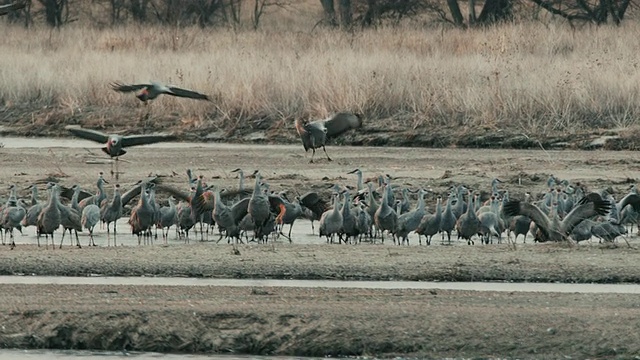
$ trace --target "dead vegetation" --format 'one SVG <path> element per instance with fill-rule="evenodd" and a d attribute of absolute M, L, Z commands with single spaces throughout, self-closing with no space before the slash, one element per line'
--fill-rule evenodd
<path fill-rule="evenodd" d="M 28 135 L 62 135 L 64 125 L 76 124 L 99 129 L 112 128 L 143 132 L 161 129 L 177 133 L 182 139 L 275 142 L 294 142 L 293 118 L 320 118 L 337 111 L 363 112 L 366 123 L 362 133 L 341 140 L 350 144 L 485 147 L 532 147 L 570 142 L 576 139 L 592 140 L 592 134 L 605 135 L 612 131 L 619 139 L 612 147 L 628 149 L 638 147 L 632 136 L 625 136 L 626 130 L 637 131 L 640 114 L 635 53 L 639 45 L 636 22 L 617 27 L 584 28 L 576 32 L 563 24 L 523 22 L 466 31 L 455 29 L 427 30 L 416 27 L 384 27 L 351 33 L 321 29 L 298 32 L 278 30 L 244 31 L 193 27 L 125 26 L 101 30 L 72 24 L 57 31 L 1 25 L 4 35 L 0 51 L 12 55 L 0 58 L 0 117 L 3 134 Z M 157 80 L 202 91 L 216 99 L 209 105 L 181 99 L 160 99 L 152 105 L 151 119 L 142 119 L 145 112 L 135 99 L 108 89 L 109 81 L 143 82 Z"/>

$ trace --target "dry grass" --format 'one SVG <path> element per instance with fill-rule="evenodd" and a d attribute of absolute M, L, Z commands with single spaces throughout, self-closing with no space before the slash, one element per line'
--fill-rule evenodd
<path fill-rule="evenodd" d="M 213 104 L 165 98 L 153 105 L 153 114 L 158 118 L 171 115 L 181 120 L 179 126 L 194 129 L 213 125 L 229 129 L 246 120 L 269 119 L 275 124 L 286 124 L 296 117 L 318 117 L 344 109 L 363 112 L 369 119 L 399 119 L 406 130 L 437 126 L 464 128 L 508 128 L 528 134 L 543 134 L 590 129 L 634 126 L 640 114 L 638 63 L 636 57 L 640 25 L 628 23 L 620 28 L 600 27 L 572 31 L 566 26 L 525 23 L 470 31 L 383 28 L 350 34 L 322 29 L 300 32 L 275 30 L 249 31 L 186 28 L 126 27 L 103 30 L 72 25 L 59 31 L 40 29 L 26 30 L 18 26 L 0 25 L 3 35 L 0 52 L 11 56 L 0 56 L 0 97 L 6 109 L 17 107 L 41 111 L 43 106 L 57 108 L 63 123 L 72 116 L 82 123 L 91 111 L 106 108 L 124 124 L 136 116 L 137 99 L 108 90 L 108 83 L 115 80 L 130 82 L 163 81 L 213 94 L 216 100 Z"/>

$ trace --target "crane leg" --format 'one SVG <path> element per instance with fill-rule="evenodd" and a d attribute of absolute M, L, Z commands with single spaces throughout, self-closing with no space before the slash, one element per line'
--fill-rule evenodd
<path fill-rule="evenodd" d="M 329 156 L 326 151 L 326 149 L 324 145 L 322 145 L 323 150 L 326 156 L 327 156 L 327 160 L 329 161 L 333 161 L 332 160 Z"/>

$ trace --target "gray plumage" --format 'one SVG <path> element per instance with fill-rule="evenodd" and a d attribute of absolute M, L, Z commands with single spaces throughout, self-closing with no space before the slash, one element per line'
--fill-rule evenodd
<path fill-rule="evenodd" d="M 552 215 L 548 216 L 539 208 L 534 205 L 516 200 L 509 201 L 504 207 L 505 213 L 510 216 L 521 215 L 528 216 L 531 220 L 537 224 L 537 232 L 535 236 L 537 240 L 542 242 L 549 241 L 565 241 L 575 226 L 585 219 L 598 215 L 606 215 L 611 207 L 610 203 L 605 200 L 597 193 L 590 193 L 579 201 L 577 206 L 561 221 L 557 218 L 556 205 L 552 203 Z"/>
<path fill-rule="evenodd" d="M 456 225 L 456 230 L 459 237 L 466 240 L 469 245 L 474 244 L 473 237 L 475 235 L 479 232 L 480 222 L 477 218 L 474 205 L 478 200 L 476 194 L 470 198 L 470 201 L 467 207 L 467 211 L 458 218 Z"/>
<path fill-rule="evenodd" d="M 441 242 L 444 243 L 444 236 L 446 232 L 449 245 L 451 242 L 451 233 L 455 228 L 457 219 L 453 211 L 452 207 L 452 203 L 455 198 L 455 194 L 451 193 L 448 198 L 446 207 L 442 215 L 439 232 L 441 232 Z"/>
<path fill-rule="evenodd" d="M 440 227 L 442 219 L 442 198 L 438 195 L 436 204 L 435 213 L 433 214 L 424 214 L 421 218 L 419 223 L 416 229 L 416 232 L 419 236 L 419 244 L 422 245 L 420 236 L 424 235 L 426 238 L 426 244 L 430 246 L 432 237 L 440 231 Z"/>
<path fill-rule="evenodd" d="M 355 214 L 352 209 L 350 200 L 349 191 L 344 191 L 343 196 L 343 202 L 342 206 L 341 211 L 343 222 L 342 230 L 340 232 L 340 237 L 344 236 L 344 242 L 349 243 L 352 237 L 355 238 L 359 233 L 357 225 L 357 220 Z"/>
<path fill-rule="evenodd" d="M 61 204 L 59 205 L 61 217 L 61 224 L 63 227 L 63 233 L 59 247 L 62 248 L 65 234 L 68 230 L 70 238 L 73 235 L 72 230 L 75 234 L 76 242 L 76 246 L 80 249 L 81 245 L 78 238 L 78 231 L 82 233 L 81 213 L 74 209 L 68 206 Z M 71 243 L 73 244 L 73 239 L 71 239 Z"/>
<path fill-rule="evenodd" d="M 7 231 L 10 235 L 11 241 L 11 246 L 15 246 L 13 231 L 14 229 L 18 229 L 22 234 L 22 222 L 26 215 L 25 204 L 21 199 L 14 204 L 6 205 L 2 210 L 1 221 L 2 219 L 2 227 L 5 233 L 5 238 Z M 3 244 L 4 246 L 4 239 Z"/>
<path fill-rule="evenodd" d="M 270 215 L 270 204 L 268 198 L 268 196 L 261 191 L 260 184 L 262 177 L 258 172 L 255 176 L 255 181 L 254 190 L 248 204 L 248 212 L 254 222 L 254 228 L 256 233 L 264 233 L 261 231 L 261 227 L 264 226 Z"/>
<path fill-rule="evenodd" d="M 340 194 L 337 193 L 333 193 L 333 207 L 329 210 L 325 211 L 322 215 L 319 221 L 319 237 L 325 236 L 329 244 L 329 242 L 333 243 L 333 239 L 334 235 L 338 234 L 342 229 L 343 223 L 343 219 L 342 214 L 340 210 L 340 202 L 339 200 Z"/>
<path fill-rule="evenodd" d="M 47 204 L 42 210 L 38 217 L 37 224 L 38 231 L 37 238 L 38 246 L 40 246 L 39 240 L 41 235 L 51 235 L 53 248 L 55 248 L 54 237 L 54 232 L 60 227 L 61 221 L 61 212 L 59 207 L 61 204 L 59 198 L 59 186 L 55 184 L 49 184 L 51 187 L 51 195 Z M 44 245 L 48 247 L 48 243 Z"/>
<path fill-rule="evenodd" d="M 375 213 L 374 217 L 374 221 L 376 228 L 380 231 L 381 235 L 382 243 L 384 243 L 384 231 L 388 231 L 394 238 L 394 244 L 395 242 L 395 237 L 394 233 L 396 229 L 397 225 L 397 215 L 395 210 L 389 205 L 388 201 L 389 197 L 386 193 L 391 192 L 390 185 L 386 184 L 385 187 L 385 193 L 382 197 L 382 203 L 378 209 Z"/>
<path fill-rule="evenodd" d="M 94 204 L 100 206 L 103 200 L 106 199 L 106 194 L 104 189 L 104 185 L 108 183 L 104 180 L 102 171 L 100 172 L 99 177 L 96 183 L 97 191 L 95 195 L 88 197 L 84 199 L 78 203 L 79 208 L 78 211 L 82 211 L 83 208 L 89 204 Z M 74 193 L 75 196 L 75 190 Z"/>
<path fill-rule="evenodd" d="M 116 244 L 116 225 L 117 221 L 122 215 L 122 200 L 120 192 L 120 187 L 117 183 L 114 188 L 114 192 L 111 202 L 107 201 L 103 202 L 100 208 L 100 220 L 106 224 L 107 232 L 107 246 L 111 245 L 110 244 L 110 232 L 109 225 L 113 222 L 114 247 Z"/>
<path fill-rule="evenodd" d="M 153 207 L 150 205 L 147 191 L 146 190 L 146 183 L 143 183 L 142 189 L 138 203 L 131 211 L 130 218 L 128 222 L 131 226 L 132 235 L 137 235 L 138 239 L 138 245 L 141 245 L 141 237 L 145 236 L 145 243 L 150 230 L 154 223 L 154 218 L 155 216 Z"/>
<path fill-rule="evenodd" d="M 168 240 L 168 234 L 171 226 L 178 224 L 178 215 L 176 207 L 174 201 L 173 197 L 168 197 L 168 206 L 160 207 L 156 224 L 161 230 L 165 246 Z M 164 229 L 166 228 L 166 234 Z"/>
<path fill-rule="evenodd" d="M 396 235 L 400 242 L 400 239 L 404 245 L 405 240 L 409 244 L 408 236 L 410 232 L 415 231 L 419 236 L 419 242 L 421 243 L 420 233 L 418 230 L 423 219 L 427 214 L 424 196 L 428 193 L 423 189 L 418 190 L 418 202 L 416 208 L 403 214 L 398 217 Z"/>
<path fill-rule="evenodd" d="M 360 114 L 344 113 L 338 113 L 326 119 L 313 121 L 304 124 L 300 119 L 295 119 L 295 127 L 301 139 L 305 152 L 311 149 L 312 153 L 310 163 L 313 163 L 313 161 L 316 149 L 322 148 L 325 153 L 328 161 L 333 161 L 328 155 L 325 147 L 327 140 L 340 135 L 352 129 L 359 129 L 362 125 L 362 118 Z"/>
<path fill-rule="evenodd" d="M 119 82 L 114 82 L 110 84 L 112 90 L 126 93 L 140 91 L 136 96 L 140 101 L 145 103 L 149 100 L 152 100 L 163 94 L 179 97 L 189 98 L 199 100 L 204 100 L 209 101 L 210 99 L 207 95 L 194 91 L 163 84 L 156 82 L 152 82 L 144 84 L 123 84 Z"/>
<path fill-rule="evenodd" d="M 490 200 L 492 205 L 489 205 L 489 210 L 481 213 L 477 215 L 480 223 L 479 232 L 482 236 L 485 244 L 492 242 L 492 235 L 498 238 L 499 242 L 501 241 L 501 237 L 502 227 L 500 223 L 502 221 L 499 215 L 499 200 L 492 196 Z"/>
<path fill-rule="evenodd" d="M 81 226 L 89 231 L 90 242 L 89 245 L 92 246 L 96 246 L 93 235 L 93 232 L 96 225 L 100 220 L 101 216 L 100 213 L 100 209 L 98 205 L 92 204 L 88 204 L 82 211 L 81 220 Z"/>

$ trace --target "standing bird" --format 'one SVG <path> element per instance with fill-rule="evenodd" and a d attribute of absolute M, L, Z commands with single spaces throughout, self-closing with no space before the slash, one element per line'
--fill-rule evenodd
<path fill-rule="evenodd" d="M 270 203 L 267 195 L 261 191 L 260 185 L 262 177 L 258 172 L 255 176 L 255 181 L 254 190 L 248 204 L 248 212 L 251 216 L 254 222 L 254 232 L 262 234 L 262 228 L 266 223 L 270 215 Z"/>
<path fill-rule="evenodd" d="M 82 227 L 83 227 L 89 231 L 90 241 L 89 246 L 96 246 L 93 236 L 93 231 L 95 226 L 100 220 L 100 209 L 97 205 L 93 204 L 89 204 L 82 210 L 81 219 L 81 223 Z"/>
<path fill-rule="evenodd" d="M 53 248 L 55 248 L 54 237 L 54 232 L 60 227 L 61 221 L 61 216 L 59 195 L 60 189 L 58 185 L 50 183 L 51 191 L 51 195 L 47 204 L 42 210 L 38 217 L 37 224 L 38 229 L 37 234 L 38 246 L 40 246 L 39 240 L 41 235 L 51 235 Z M 47 243 L 45 247 L 49 246 L 47 241 Z"/>
<path fill-rule="evenodd" d="M 106 223 L 107 231 L 107 246 L 111 245 L 110 244 L 110 238 L 109 225 L 113 222 L 114 247 L 116 244 L 116 225 L 117 221 L 122 215 L 122 198 L 120 192 L 120 185 L 116 184 L 111 202 L 104 201 L 100 206 L 100 220 L 104 223 Z"/>
<path fill-rule="evenodd" d="M 352 129 L 357 129 L 362 127 L 362 117 L 360 114 L 344 113 L 338 113 L 329 118 L 305 123 L 299 119 L 295 119 L 295 127 L 302 141 L 303 146 L 306 153 L 310 148 L 313 152 L 309 163 L 313 163 L 313 159 L 317 148 L 322 148 L 325 153 L 328 161 L 332 161 L 326 151 L 325 145 L 327 140 L 342 134 Z"/>
<path fill-rule="evenodd" d="M 96 130 L 86 129 L 75 126 L 66 126 L 67 130 L 77 137 L 105 144 L 105 146 L 101 150 L 112 158 L 115 158 L 115 167 L 116 165 L 115 175 L 116 181 L 118 178 L 118 158 L 126 153 L 125 147 L 129 147 L 156 143 L 160 142 L 177 140 L 174 135 L 163 135 L 159 134 L 153 135 L 132 135 L 124 136 L 116 134 L 107 134 Z M 114 174 L 112 162 L 111 174 Z"/>
<path fill-rule="evenodd" d="M 169 85 L 164 85 L 156 82 L 152 82 L 148 84 L 124 84 L 117 82 L 110 83 L 112 90 L 126 93 L 142 90 L 135 96 L 146 105 L 148 100 L 153 100 L 163 94 L 193 99 L 210 101 L 210 99 L 207 95 L 190 90 L 184 89 Z"/>

